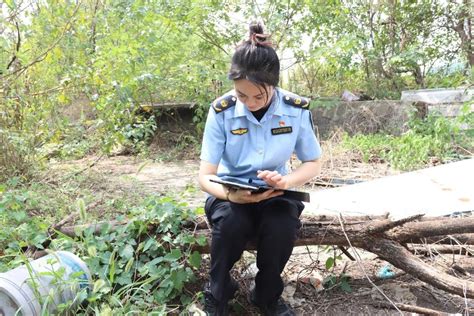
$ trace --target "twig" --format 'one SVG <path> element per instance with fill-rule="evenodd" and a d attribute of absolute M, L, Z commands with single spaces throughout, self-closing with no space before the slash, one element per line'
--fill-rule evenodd
<path fill-rule="evenodd" d="M 104 157 L 104 154 L 102 154 L 94 161 L 86 167 L 62 179 L 63 181 L 66 180 L 67 180 L 78 175 L 87 170 L 91 168 L 100 160 Z"/>
<path fill-rule="evenodd" d="M 202 27 L 200 28 L 201 32 L 202 33 L 196 32 L 195 34 L 205 41 L 214 46 L 223 52 L 227 55 L 229 55 L 229 54 L 225 49 L 225 48 L 220 45 L 214 38 L 213 36 L 206 32 L 206 30 Z"/>
<path fill-rule="evenodd" d="M 15 22 L 15 24 L 17 32 L 17 42 L 15 48 L 15 52 L 11 60 L 8 64 L 6 68 L 8 70 L 13 64 L 17 59 L 17 55 L 20 49 L 21 43 L 21 36 L 18 22 Z"/>
<path fill-rule="evenodd" d="M 77 216 L 79 215 L 79 212 L 74 212 L 67 216 L 63 219 L 57 223 L 55 224 L 50 228 L 51 232 L 55 230 L 59 230 L 67 223 L 72 220 Z"/>
<path fill-rule="evenodd" d="M 386 308 L 391 308 L 395 307 L 396 309 L 399 310 L 415 313 L 426 315 L 448 315 L 448 313 L 435 310 L 428 308 L 427 308 L 411 305 L 399 303 L 395 303 L 394 305 L 389 304 L 385 302 L 372 302 L 373 305 Z"/>
<path fill-rule="evenodd" d="M 51 93 L 55 92 L 64 91 L 71 88 L 72 87 L 64 87 L 61 85 L 45 90 L 36 92 L 29 94 L 26 93 L 25 95 L 29 96 L 34 97 Z M 18 96 L 5 96 L 4 98 L 6 99 L 19 100 L 22 98 Z"/>
<path fill-rule="evenodd" d="M 404 314 L 401 311 L 391 299 L 373 282 L 368 275 L 365 269 L 361 263 L 361 258 L 359 254 L 355 248 L 353 247 L 351 242 L 345 230 L 344 225 L 344 224 L 341 213 L 340 212 L 338 217 L 341 228 L 346 239 L 349 245 L 353 250 L 356 256 L 356 261 L 359 267 L 362 271 L 369 282 L 375 289 L 381 293 L 383 297 L 387 299 L 396 310 L 402 315 Z"/>
<path fill-rule="evenodd" d="M 426 214 L 416 214 L 418 215 L 409 216 L 409 217 L 394 221 L 391 221 L 387 223 L 383 223 L 379 225 L 375 225 L 375 227 L 368 228 L 368 232 L 371 234 L 377 233 L 381 233 L 389 230 L 393 228 L 398 226 L 402 226 L 403 224 L 417 220 L 423 217 Z"/>
<path fill-rule="evenodd" d="M 356 261 L 356 260 L 348 251 L 344 246 L 338 246 L 339 249 L 352 261 Z"/>

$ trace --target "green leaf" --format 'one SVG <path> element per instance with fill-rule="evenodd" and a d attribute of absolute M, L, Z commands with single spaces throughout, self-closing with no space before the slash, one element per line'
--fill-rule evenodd
<path fill-rule="evenodd" d="M 336 283 L 336 276 L 335 276 L 332 274 L 324 278 L 322 283 L 324 288 L 327 289 L 333 287 Z"/>
<path fill-rule="evenodd" d="M 157 241 L 153 238 L 149 238 L 145 243 L 143 248 L 143 252 L 145 252 L 149 249 L 150 249 L 151 246 L 157 244 Z"/>
<path fill-rule="evenodd" d="M 207 239 L 203 236 L 198 236 L 200 237 L 196 238 L 196 243 L 197 241 L 198 245 L 202 246 L 206 245 L 207 241 Z"/>
<path fill-rule="evenodd" d="M 164 257 L 165 261 L 171 262 L 176 261 L 177 261 L 182 257 L 182 253 L 180 249 L 172 249 L 170 253 L 169 253 Z"/>
<path fill-rule="evenodd" d="M 15 1 L 13 0 L 5 0 L 6 5 L 8 6 L 10 10 L 15 10 L 17 6 L 16 5 Z"/>
<path fill-rule="evenodd" d="M 97 255 L 97 250 L 95 246 L 94 245 L 87 247 L 87 252 L 90 257 L 96 257 Z"/>
<path fill-rule="evenodd" d="M 190 265 L 195 268 L 198 269 L 200 268 L 202 258 L 200 253 L 196 251 L 195 251 L 190 255 L 188 260 Z"/>
<path fill-rule="evenodd" d="M 121 250 L 120 255 L 123 259 L 128 260 L 133 257 L 134 253 L 134 251 L 133 247 L 129 244 L 128 244 Z"/>
<path fill-rule="evenodd" d="M 99 279 L 95 281 L 93 287 L 93 291 L 91 292 L 95 293 L 99 292 L 106 284 L 105 280 Z"/>
<path fill-rule="evenodd" d="M 134 257 L 131 257 L 127 263 L 124 269 L 124 272 L 129 272 L 134 262 Z"/>
<path fill-rule="evenodd" d="M 352 289 L 350 285 L 347 281 L 347 279 L 343 279 L 340 284 L 341 289 L 347 293 L 351 293 L 352 291 Z"/>
<path fill-rule="evenodd" d="M 26 212 L 24 211 L 14 211 L 16 212 L 12 212 L 11 214 L 13 218 L 16 222 L 25 222 L 28 217 Z"/>
<path fill-rule="evenodd" d="M 163 260 L 164 262 L 164 257 L 158 257 L 156 258 L 146 264 L 152 266 L 162 262 Z"/>
<path fill-rule="evenodd" d="M 326 261 L 325 266 L 327 270 L 329 270 L 333 267 L 335 262 L 333 257 L 329 257 Z"/>
<path fill-rule="evenodd" d="M 78 199 L 76 203 L 76 209 L 79 213 L 80 214 L 80 218 L 83 222 L 86 221 L 87 217 L 85 205 L 85 203 L 83 199 Z"/>
<path fill-rule="evenodd" d="M 109 281 L 112 283 L 114 283 L 115 278 L 116 274 L 116 263 L 115 259 L 116 255 L 116 250 L 114 250 L 110 256 L 109 261 Z"/>

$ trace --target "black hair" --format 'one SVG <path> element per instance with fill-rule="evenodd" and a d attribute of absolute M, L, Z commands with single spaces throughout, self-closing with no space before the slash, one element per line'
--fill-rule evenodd
<path fill-rule="evenodd" d="M 278 56 L 268 39 L 269 35 L 265 34 L 261 23 L 253 22 L 249 28 L 249 39 L 244 41 L 238 45 L 233 55 L 230 70 L 227 77 L 231 80 L 245 79 L 263 88 L 265 85 L 277 86 L 279 81 L 280 68 L 280 64 Z"/>

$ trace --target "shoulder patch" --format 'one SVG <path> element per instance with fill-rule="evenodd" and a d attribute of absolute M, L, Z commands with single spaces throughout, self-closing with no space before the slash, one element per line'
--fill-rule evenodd
<path fill-rule="evenodd" d="M 305 109 L 309 109 L 309 99 L 305 98 L 295 95 L 288 94 L 283 97 L 284 102 L 289 105 Z"/>
<path fill-rule="evenodd" d="M 227 95 L 222 97 L 221 97 L 212 102 L 212 106 L 214 109 L 216 113 L 218 113 L 226 110 L 234 106 L 235 106 L 237 99 L 235 96 L 231 95 Z"/>

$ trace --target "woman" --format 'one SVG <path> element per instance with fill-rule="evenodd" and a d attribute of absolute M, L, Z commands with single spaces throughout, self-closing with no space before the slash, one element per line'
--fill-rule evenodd
<path fill-rule="evenodd" d="M 282 197 L 282 190 L 301 185 L 320 173 L 321 148 L 314 133 L 308 100 L 278 88 L 280 68 L 279 59 L 260 23 L 250 25 L 250 37 L 235 49 L 228 78 L 234 82 L 234 89 L 212 103 L 207 119 L 203 138 L 199 176 L 199 183 L 203 191 L 209 194 L 205 207 L 207 217 L 212 227 L 212 235 L 210 281 L 204 292 L 205 298 L 205 309 L 208 315 L 227 315 L 229 303 L 238 287 L 229 272 L 241 256 L 248 240 L 257 238 L 257 262 L 258 272 L 255 279 L 255 288 L 250 291 L 250 300 L 265 315 L 294 315 L 293 311 L 280 297 L 284 287 L 281 274 L 292 252 L 297 230 L 301 227 L 299 217 L 304 207 L 302 202 Z M 234 190 L 209 180 L 219 178 L 225 180 L 233 179 L 250 183 L 273 186 L 276 190 L 268 190 L 262 193 L 252 193 L 247 190 Z M 288 175 L 286 164 L 294 151 L 303 164 Z"/>

